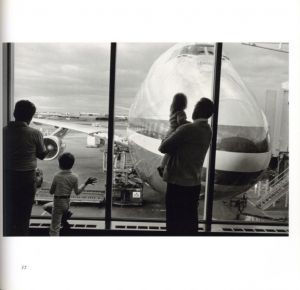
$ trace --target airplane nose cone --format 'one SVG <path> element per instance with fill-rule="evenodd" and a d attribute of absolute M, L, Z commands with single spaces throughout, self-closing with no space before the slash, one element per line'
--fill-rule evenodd
<path fill-rule="evenodd" d="M 188 99 L 188 104 L 185 110 L 188 120 L 192 121 L 191 117 L 196 103 L 203 97 L 212 99 L 213 67 L 214 57 L 208 54 L 180 53 L 183 45 L 172 48 L 160 57 L 152 66 L 131 108 L 129 119 L 133 132 L 130 142 L 136 157 L 136 163 L 141 165 L 141 171 L 147 175 L 148 181 L 156 189 L 162 192 L 161 180 L 155 184 L 154 180 L 157 175 L 156 168 L 146 164 L 148 160 L 158 166 L 160 158 L 157 150 L 161 136 L 167 131 L 171 103 L 174 95 L 180 92 L 185 94 Z M 262 111 L 258 106 L 254 97 L 247 88 L 229 60 L 224 57 L 222 64 L 217 141 L 216 163 L 215 170 L 215 198 L 229 197 L 246 191 L 253 185 L 268 166 L 270 157 L 268 126 L 266 119 Z M 205 159 L 202 174 L 203 185 L 205 184 L 208 159 L 208 154 Z M 152 133 L 156 130 L 157 135 Z M 158 159 L 153 158 L 158 155 Z"/>

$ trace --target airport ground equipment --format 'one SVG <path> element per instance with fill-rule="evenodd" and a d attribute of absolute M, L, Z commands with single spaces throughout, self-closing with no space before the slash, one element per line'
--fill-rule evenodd
<path fill-rule="evenodd" d="M 81 194 L 77 196 L 73 194 L 70 196 L 70 200 L 71 204 L 77 203 L 80 204 L 103 204 L 105 201 L 105 191 L 103 190 L 84 190 Z M 38 204 L 46 203 L 52 201 L 53 201 L 53 197 L 54 196 L 49 193 L 50 188 L 40 188 L 37 192 L 35 198 L 35 203 Z"/>
<path fill-rule="evenodd" d="M 271 180 L 268 182 L 268 186 L 266 187 L 266 191 L 262 196 L 257 202 L 257 207 L 263 210 L 265 210 L 269 208 L 274 204 L 280 199 L 285 196 L 288 197 L 289 189 L 289 168 L 286 168 L 283 172 L 276 176 Z"/>
<path fill-rule="evenodd" d="M 116 206 L 142 206 L 143 202 L 143 183 L 142 181 L 133 167 L 130 155 L 127 149 L 125 149 L 115 144 L 114 150 L 113 165 L 113 185 L 112 204 Z M 104 152 L 103 165 L 103 170 L 106 171 L 107 152 Z"/>
<path fill-rule="evenodd" d="M 237 197 L 230 199 L 229 203 L 230 207 L 237 207 L 239 212 L 240 213 L 244 212 L 243 211 L 247 206 L 247 198 L 246 194 L 242 194 L 244 195 L 241 197 Z"/>

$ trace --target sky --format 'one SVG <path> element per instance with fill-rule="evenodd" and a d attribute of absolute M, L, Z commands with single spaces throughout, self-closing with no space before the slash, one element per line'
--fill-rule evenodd
<path fill-rule="evenodd" d="M 103 43 L 15 43 L 15 61 L 14 72 L 15 76 L 14 89 L 15 101 L 22 99 L 29 99 L 35 103 L 39 111 L 79 113 L 80 112 L 98 112 L 103 114 L 108 112 L 109 70 L 110 45 Z M 288 81 L 288 54 L 235 43 L 224 43 L 223 52 L 227 55 L 247 86 L 256 98 L 262 108 L 264 104 L 264 97 L 267 89 L 279 90 L 282 82 Z M 153 62 L 165 51 L 173 45 L 173 43 L 118 43 L 117 48 L 116 100 L 116 114 L 126 115 L 135 97 Z"/>

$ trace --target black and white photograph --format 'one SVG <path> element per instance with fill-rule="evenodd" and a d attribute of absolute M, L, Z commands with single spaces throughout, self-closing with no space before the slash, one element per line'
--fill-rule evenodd
<path fill-rule="evenodd" d="M 299 290 L 300 258 L 300 206 L 298 169 L 299 159 L 299 96 L 300 38 L 296 28 L 300 26 L 300 4 L 295 0 L 226 1 L 212 0 L 163 1 L 31 0 L 2 0 L 1 5 L 1 124 L 0 273 L 0 289 L 15 290 L 89 289 L 172 290 L 186 289 L 263 290 Z"/>
<path fill-rule="evenodd" d="M 79 44 L 15 43 L 3 44 L 4 55 L 10 58 L 7 69 L 10 90 L 6 100 L 12 111 L 7 112 L 8 123 L 4 130 L 4 170 L 5 176 L 4 199 L 4 234 L 10 236 L 32 235 L 36 236 L 53 235 L 83 236 L 92 235 L 165 235 L 223 234 L 238 235 L 288 235 L 289 173 L 289 114 L 288 43 L 258 43 L 83 43 Z M 36 187 L 31 187 L 26 198 L 23 192 L 29 178 L 35 179 Z"/>

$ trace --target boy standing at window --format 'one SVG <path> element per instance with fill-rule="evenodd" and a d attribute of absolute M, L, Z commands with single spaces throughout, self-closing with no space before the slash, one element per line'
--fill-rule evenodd
<path fill-rule="evenodd" d="M 54 194 L 54 203 L 52 213 L 52 217 L 50 229 L 50 236 L 59 236 L 62 218 L 68 211 L 70 203 L 70 196 L 73 190 L 77 196 L 83 191 L 88 184 L 92 184 L 96 183 L 97 179 L 90 177 L 86 180 L 86 182 L 78 187 L 78 177 L 76 174 L 72 173 L 71 168 L 73 167 L 75 160 L 74 156 L 70 153 L 64 153 L 58 158 L 59 164 L 61 171 L 55 174 L 50 190 L 50 194 Z"/>

